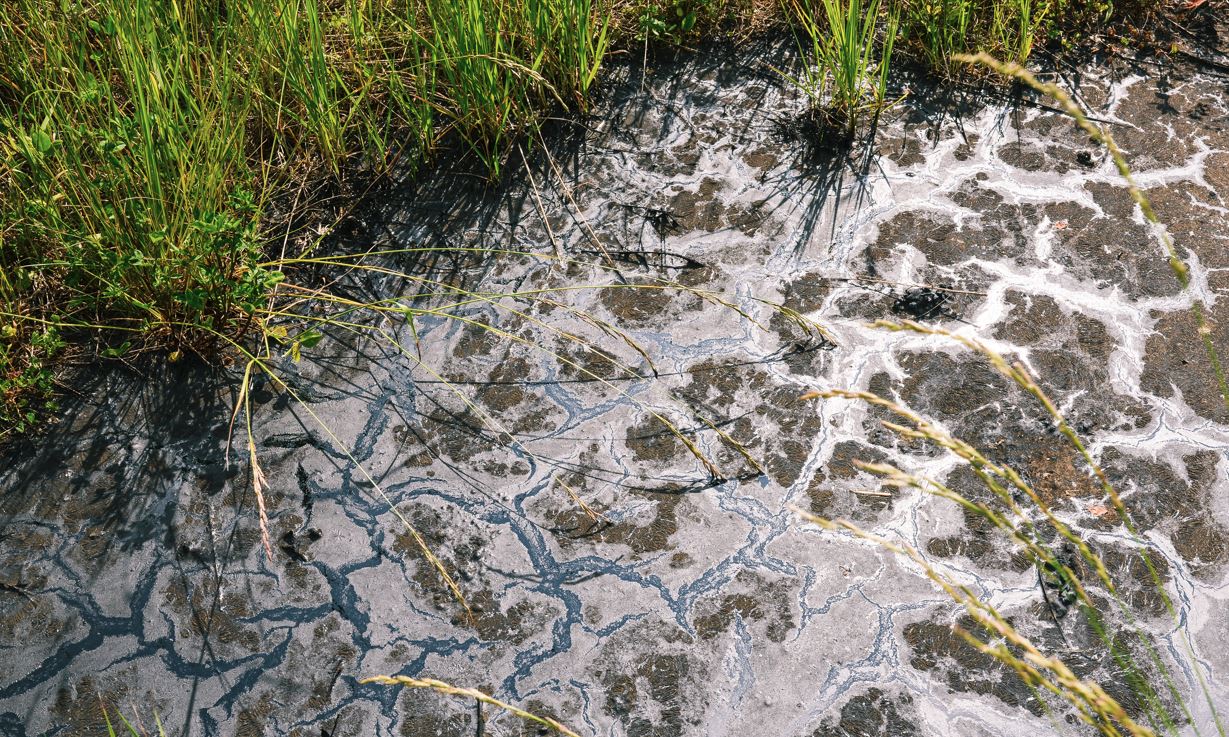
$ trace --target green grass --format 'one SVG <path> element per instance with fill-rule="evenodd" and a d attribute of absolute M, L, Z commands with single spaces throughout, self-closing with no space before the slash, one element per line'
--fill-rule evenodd
<path fill-rule="evenodd" d="M 1070 47 L 1091 38 L 1116 12 L 1111 0 L 780 0 L 783 13 L 792 26 L 804 62 L 798 72 L 784 73 L 811 101 L 812 107 L 846 128 L 850 134 L 861 119 L 875 115 L 888 103 L 887 87 L 893 56 L 920 61 L 936 75 L 951 79 L 971 71 L 954 60 L 955 54 L 982 51 L 1013 62 L 1025 63 L 1040 42 Z M 1142 0 L 1117 17 L 1121 21 L 1142 20 L 1159 5 L 1158 0 Z"/>
<path fill-rule="evenodd" d="M 496 174 L 511 142 L 552 106 L 583 104 L 606 50 L 607 24 L 587 1 L 539 0 L 519 4 L 472 0 L 454 3 L 291 0 L 242 0 L 206 4 L 161 0 L 119 0 L 109 3 L 14 0 L 0 21 L 0 392 L 0 436 L 30 427 L 51 397 L 54 368 L 70 344 L 78 354 L 112 357 L 149 349 L 210 354 L 263 328 L 258 313 L 283 275 L 277 264 L 259 265 L 289 216 L 271 217 L 272 204 L 308 179 L 340 177 L 360 163 L 378 172 L 397 162 L 411 167 L 426 160 L 444 138 L 460 139 Z"/>
<path fill-rule="evenodd" d="M 835 124 L 850 134 L 864 113 L 878 111 L 884 104 L 893 48 L 899 28 L 899 14 L 891 11 L 882 31 L 882 39 L 878 40 L 881 10 L 880 0 L 869 0 L 864 6 L 861 0 L 821 0 L 818 8 L 806 5 L 800 0 L 790 0 L 788 11 L 796 28 L 801 52 L 806 61 L 799 76 L 790 78 L 810 99 L 813 107 L 825 110 Z"/>

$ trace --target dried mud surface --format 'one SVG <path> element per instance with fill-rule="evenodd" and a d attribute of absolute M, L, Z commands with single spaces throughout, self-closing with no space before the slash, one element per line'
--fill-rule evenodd
<path fill-rule="evenodd" d="M 1217 699 L 1228 704 L 1228 422 L 1183 293 L 1108 160 L 1062 117 L 1024 102 L 977 105 L 918 93 L 886 116 L 871 150 L 818 148 L 797 124 L 802 102 L 763 62 L 789 56 L 772 46 L 615 68 L 592 115 L 549 134 L 501 184 L 488 188 L 464 171 L 446 171 L 395 189 L 332 244 L 339 252 L 449 245 L 543 254 L 386 255 L 386 265 L 454 285 L 466 306 L 384 328 L 404 347 L 336 330 L 282 374 L 302 402 L 258 378 L 253 432 L 266 477 L 274 558 L 263 555 L 242 441 L 225 450 L 236 374 L 188 365 L 109 373 L 81 389 L 59 426 L 0 463 L 0 733 L 15 735 L 102 735 L 100 703 L 151 724 L 155 710 L 171 733 L 210 735 L 474 735 L 478 727 L 472 702 L 357 682 L 373 674 L 425 675 L 479 688 L 595 735 L 1030 735 L 1049 728 L 1034 694 L 1000 666 L 967 648 L 951 631 L 960 614 L 920 574 L 882 551 L 801 523 L 790 504 L 912 542 L 1050 648 L 1071 644 L 1073 669 L 1114 683 L 1114 664 L 1076 613 L 1054 626 L 1031 567 L 985 524 L 940 499 L 882 486 L 853 461 L 892 462 L 978 495 L 976 481 L 948 457 L 883 430 L 883 413 L 849 401 L 800 401 L 812 388 L 869 389 L 904 402 L 1016 469 L 1105 557 L 1130 604 L 1175 654 L 1182 648 L 1103 494 L 1033 401 L 948 340 L 868 329 L 869 320 L 911 316 L 977 337 L 1030 366 L 1101 460 L 1137 517 Z M 1115 59 L 1066 75 L 1096 116 L 1109 122 L 1189 263 L 1218 345 L 1229 349 L 1229 101 L 1224 76 L 1176 58 L 1161 65 Z M 392 508 L 414 527 L 452 571 L 473 612 L 467 618 Z M 377 299 L 418 294 L 422 281 L 372 277 L 350 282 L 353 294 Z M 486 734 L 536 734 L 535 730 L 487 710 Z M 800 328 L 794 313 L 823 324 L 827 337 Z M 1195 671 L 1177 666 L 1179 688 L 1194 688 Z"/>

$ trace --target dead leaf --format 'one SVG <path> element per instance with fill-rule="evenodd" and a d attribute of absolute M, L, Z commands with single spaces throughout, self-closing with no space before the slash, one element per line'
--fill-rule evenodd
<path fill-rule="evenodd" d="M 1116 517 L 1116 514 L 1114 510 L 1101 503 L 1090 503 L 1086 508 L 1089 513 L 1094 515 L 1103 519 L 1112 519 Z"/>

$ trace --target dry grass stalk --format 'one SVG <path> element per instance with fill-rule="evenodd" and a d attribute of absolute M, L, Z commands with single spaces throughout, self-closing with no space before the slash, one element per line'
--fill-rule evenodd
<path fill-rule="evenodd" d="M 795 507 L 790 508 L 799 516 L 827 530 L 844 531 L 896 554 L 908 557 L 921 567 L 927 576 L 968 613 L 981 627 L 998 638 L 998 643 L 991 644 L 966 631 L 961 631 L 962 636 L 978 649 L 1015 670 L 1029 685 L 1042 687 L 1067 701 L 1075 708 L 1081 719 L 1107 736 L 1156 737 L 1153 729 L 1135 722 L 1120 704 L 1096 682 L 1079 678 L 1058 658 L 1045 655 L 1026 637 L 1022 635 L 990 605 L 981 601 L 966 587 L 956 583 L 933 567 L 915 548 L 906 544 L 899 544 L 867 531 L 844 519 L 831 520 L 817 516 Z"/>
<path fill-rule="evenodd" d="M 988 460 L 981 452 L 906 407 L 868 392 L 830 390 L 810 392 L 805 398 L 840 398 L 858 400 L 882 407 L 907 420 L 913 427 L 882 420 L 883 425 L 905 439 L 930 441 L 950 451 L 966 463 L 1007 509 L 1004 515 L 933 480 L 910 475 L 890 465 L 855 462 L 860 468 L 884 477 L 887 485 L 914 488 L 946 498 L 989 521 L 1027 552 L 1034 564 L 1045 566 L 1059 574 L 1064 584 L 1069 584 L 1089 622 L 1118 665 L 1123 668 L 1133 690 L 1145 701 L 1146 713 L 1154 726 L 1177 732 L 1174 718 L 1133 658 L 1109 634 L 1094 603 L 1071 568 L 1043 544 L 1031 516 L 1015 501 L 1018 493 L 1028 497 L 1052 529 L 1075 546 L 1084 561 L 1092 567 L 1130 629 L 1141 637 L 1150 662 L 1162 679 L 1166 690 L 1190 724 L 1194 719 L 1158 652 L 1119 595 L 1102 559 L 1053 513 L 1049 506 L 1012 467 Z M 953 599 L 969 608 L 981 625 L 1024 653 L 1023 661 L 1002 644 L 991 645 L 964 634 L 971 644 L 1014 669 L 1029 686 L 1040 685 L 1073 703 L 1082 717 L 1105 735 L 1152 735 L 1152 729 L 1123 719 L 1127 714 L 1101 691 L 1073 678 L 1060 659 L 1045 656 L 1018 639 L 1005 620 L 965 588 L 953 585 L 944 587 Z M 1182 629 L 1182 622 L 1128 512 L 1100 466 L 1054 404 L 1020 362 L 1011 363 L 988 346 L 972 338 L 918 324 L 879 321 L 876 327 L 948 337 L 983 355 L 997 370 L 1039 401 L 1062 435 L 1076 448 L 1103 489 L 1126 529 L 1176 627 Z M 938 575 L 915 550 L 885 541 L 841 519 L 834 522 L 803 515 L 829 529 L 843 529 L 909 557 L 924 567 L 932 580 Z M 1196 676 L 1220 735 L 1225 733 L 1203 675 L 1196 667 Z M 1189 660 L 1197 664 L 1188 636 L 1183 631 L 1182 640 Z"/>
<path fill-rule="evenodd" d="M 264 474 L 258 462 L 256 450 L 254 442 L 249 437 L 249 457 L 252 475 L 252 481 L 253 489 L 257 503 L 262 545 L 269 559 L 274 557 L 269 531 L 269 523 L 266 504 L 263 492 L 266 482 Z"/>
<path fill-rule="evenodd" d="M 360 683 L 365 684 L 374 683 L 386 685 L 399 685 L 414 688 L 424 688 L 448 695 L 466 697 L 494 706 L 510 713 L 524 720 L 539 724 L 567 737 L 581 737 L 577 733 L 549 717 L 539 716 L 506 703 L 475 689 L 458 687 L 436 679 L 381 675 L 362 679 Z"/>

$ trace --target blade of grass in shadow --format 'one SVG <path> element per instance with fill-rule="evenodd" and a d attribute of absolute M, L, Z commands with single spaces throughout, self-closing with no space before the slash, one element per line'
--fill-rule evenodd
<path fill-rule="evenodd" d="M 580 342 L 591 350 L 599 350 L 593 343 L 545 323 L 535 316 L 500 303 L 505 298 L 541 298 L 542 294 L 573 291 L 590 291 L 604 289 L 678 289 L 690 292 L 732 311 L 763 329 L 751 316 L 716 293 L 676 284 L 672 282 L 659 284 L 593 284 L 525 290 L 516 292 L 483 294 L 467 291 L 449 284 L 382 267 L 355 265 L 351 268 L 407 279 L 467 296 L 463 300 L 438 308 L 427 309 L 407 307 L 399 304 L 400 298 L 367 303 L 350 300 L 345 303 L 353 310 L 368 309 L 400 314 L 407 310 L 419 314 L 428 314 L 454 319 L 449 310 L 472 303 L 484 303 L 508 312 L 572 341 Z M 492 331 L 502 338 L 523 344 L 546 353 L 558 361 L 579 370 L 585 375 L 608 386 L 639 406 L 639 402 L 624 391 L 559 353 L 480 321 L 470 321 L 473 326 Z M 691 412 L 762 474 L 764 467 L 749 451 L 720 428 L 718 424 L 691 407 Z M 645 408 L 673 434 L 719 479 L 722 475 L 688 438 L 657 412 Z M 822 327 L 792 310 L 757 298 L 756 302 L 781 310 L 786 318 L 808 330 L 816 330 L 826 339 L 828 334 Z M 612 330 L 642 355 L 648 356 L 628 335 L 601 320 L 605 330 Z M 641 376 L 638 371 L 608 356 L 611 363 L 629 375 Z M 585 320 L 596 320 L 592 316 L 576 311 L 577 316 Z M 314 298 L 330 301 L 338 300 L 318 295 Z M 670 395 L 678 400 L 676 393 L 670 390 Z"/>

